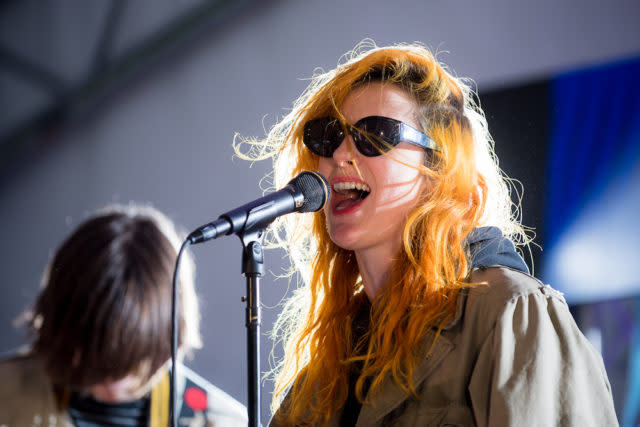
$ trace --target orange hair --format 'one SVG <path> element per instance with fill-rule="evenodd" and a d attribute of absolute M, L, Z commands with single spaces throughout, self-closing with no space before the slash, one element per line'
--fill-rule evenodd
<path fill-rule="evenodd" d="M 283 216 L 273 229 L 277 242 L 286 248 L 303 283 L 287 301 L 274 329 L 274 335 L 285 342 L 285 358 L 279 367 L 272 409 L 276 410 L 289 387 L 289 396 L 276 415 L 284 425 L 326 424 L 332 414 L 343 406 L 347 398 L 349 364 L 360 359 L 365 363 L 356 385 L 357 398 L 362 402 L 364 381 L 370 382 L 370 393 L 375 394 L 388 374 L 406 393 L 415 394 L 412 378 L 423 339 L 428 330 L 442 327 L 454 312 L 457 292 L 468 285 L 469 266 L 464 241 L 470 230 L 480 225 L 497 225 L 508 237 L 526 240 L 523 230 L 514 215 L 507 182 L 499 170 L 484 117 L 467 86 L 447 72 L 427 49 L 419 45 L 402 45 L 378 48 L 368 40 L 357 46 L 335 70 L 314 76 L 308 88 L 294 104 L 293 110 L 272 128 L 265 140 L 242 140 L 234 146 L 241 157 L 253 159 L 274 158 L 274 188 L 279 188 L 302 170 L 317 169 L 318 158 L 305 148 L 302 139 L 304 122 L 330 114 L 345 119 L 340 110 L 343 100 L 353 88 L 373 80 L 395 84 L 406 90 L 416 103 L 420 127 L 440 146 L 441 152 L 431 152 L 420 171 L 431 178 L 433 183 L 408 218 L 403 233 L 403 249 L 394 262 L 389 282 L 382 288 L 372 305 L 371 324 L 375 326 L 354 346 L 353 318 L 366 298 L 360 288 L 358 267 L 353 252 L 338 247 L 329 238 L 323 213 Z M 251 144 L 249 152 L 241 153 L 242 143 Z"/>

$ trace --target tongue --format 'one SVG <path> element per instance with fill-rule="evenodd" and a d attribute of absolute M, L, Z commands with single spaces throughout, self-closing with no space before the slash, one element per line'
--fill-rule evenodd
<path fill-rule="evenodd" d="M 359 203 L 363 200 L 359 198 L 348 198 L 337 203 L 336 206 L 336 210 L 343 210 L 355 205 L 355 204 Z"/>

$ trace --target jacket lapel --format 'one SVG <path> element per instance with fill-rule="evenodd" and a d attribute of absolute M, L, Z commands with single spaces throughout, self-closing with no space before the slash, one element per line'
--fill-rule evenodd
<path fill-rule="evenodd" d="M 404 401 L 410 397 L 395 382 L 391 376 L 387 376 L 379 392 L 371 402 L 363 405 L 356 425 L 357 427 L 374 425 L 378 422 L 385 416 L 396 408 Z M 417 387 L 435 370 L 445 357 L 454 347 L 453 343 L 445 337 L 440 335 L 429 353 L 417 367 L 414 373 L 413 380 L 414 386 Z M 431 346 L 436 335 L 432 329 L 423 339 L 423 355 L 427 352 Z"/>

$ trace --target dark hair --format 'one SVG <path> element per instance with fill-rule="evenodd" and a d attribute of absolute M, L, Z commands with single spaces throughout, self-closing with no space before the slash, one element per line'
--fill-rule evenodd
<path fill-rule="evenodd" d="M 35 336 L 33 351 L 44 360 L 46 371 L 55 384 L 73 388 L 82 388 L 98 384 L 108 379 L 115 380 L 135 373 L 142 384 L 146 383 L 170 357 L 171 329 L 171 286 L 179 240 L 172 223 L 163 215 L 152 207 L 126 206 L 111 206 L 101 211 L 80 225 L 55 253 L 43 276 L 43 288 L 29 316 L 29 325 Z M 199 335 L 199 316 L 193 281 L 193 263 L 187 253 L 181 267 L 178 341 L 183 351 L 201 346 Z"/>

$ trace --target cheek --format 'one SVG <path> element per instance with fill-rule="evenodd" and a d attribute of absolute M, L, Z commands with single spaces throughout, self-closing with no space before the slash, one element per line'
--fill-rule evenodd
<path fill-rule="evenodd" d="M 391 161 L 371 168 L 372 175 L 375 181 L 375 187 L 379 190 L 377 198 L 380 203 L 388 204 L 388 207 L 413 205 L 425 189 L 426 179 L 416 168 Z"/>
<path fill-rule="evenodd" d="M 320 172 L 323 176 L 327 177 L 330 175 L 331 171 L 331 159 L 322 157 L 320 157 L 318 161 L 318 172 Z"/>
<path fill-rule="evenodd" d="M 419 171 L 411 166 L 403 164 L 395 160 L 385 159 L 386 161 L 379 159 L 383 161 L 369 163 L 369 169 L 373 177 L 377 184 L 387 187 L 402 187 L 413 182 L 417 181 L 420 176 Z"/>

